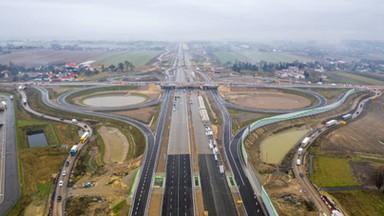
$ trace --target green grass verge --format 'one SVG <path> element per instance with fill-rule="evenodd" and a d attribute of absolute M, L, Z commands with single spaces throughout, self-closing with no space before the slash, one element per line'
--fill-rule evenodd
<path fill-rule="evenodd" d="M 120 63 L 124 63 L 125 60 L 132 62 L 136 67 L 139 66 L 143 66 L 146 64 L 153 58 L 160 54 L 162 51 L 142 50 L 136 50 L 134 51 L 130 51 L 119 53 L 115 55 L 102 58 L 96 59 L 96 64 L 102 64 L 109 65 L 113 64 L 116 66 Z"/>
<path fill-rule="evenodd" d="M 311 177 L 311 181 L 315 184 L 321 187 L 326 187 L 349 186 L 358 186 L 359 184 L 356 179 L 352 174 L 352 170 L 349 163 L 350 159 L 346 158 L 341 158 L 321 156 L 316 156 L 314 162 L 314 173 Z"/>
<path fill-rule="evenodd" d="M 384 194 L 382 191 L 372 190 L 367 191 L 363 190 L 364 191 L 359 191 L 337 192 L 331 192 L 331 195 L 335 197 L 342 206 L 343 210 L 349 215 L 369 216 L 376 215 L 384 215 Z"/>
<path fill-rule="evenodd" d="M 125 199 L 123 200 L 112 208 L 112 212 L 115 214 L 121 213 L 120 212 L 125 206 L 127 206 L 127 203 Z"/>

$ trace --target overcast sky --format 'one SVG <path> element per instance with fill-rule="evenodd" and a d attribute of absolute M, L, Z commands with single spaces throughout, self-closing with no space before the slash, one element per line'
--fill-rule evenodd
<path fill-rule="evenodd" d="M 33 39 L 101 39 L 124 40 L 239 40 L 267 41 L 272 40 L 318 40 L 337 41 L 347 39 L 380 40 L 384 39 L 384 0 L 191 0 L 187 1 L 181 0 L 0 0 L 0 39 L 22 38 Z"/>

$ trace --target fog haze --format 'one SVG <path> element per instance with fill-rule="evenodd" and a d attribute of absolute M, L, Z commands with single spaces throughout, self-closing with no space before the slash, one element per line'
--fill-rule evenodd
<path fill-rule="evenodd" d="M 0 5 L 1 10 L 0 17 L 0 39 L 80 39 L 137 40 L 253 40 L 257 41 L 274 40 L 315 40 L 336 41 L 349 39 L 366 40 L 381 40 L 384 36 L 384 0 L 324 0 L 320 1 L 308 0 L 257 0 L 196 0 L 192 1 L 170 0 L 133 0 L 129 1 L 117 0 L 112 1 L 102 0 L 86 0 L 82 1 L 70 0 L 62 1 L 40 0 L 19 0 L 7 1 L 1 0 Z"/>

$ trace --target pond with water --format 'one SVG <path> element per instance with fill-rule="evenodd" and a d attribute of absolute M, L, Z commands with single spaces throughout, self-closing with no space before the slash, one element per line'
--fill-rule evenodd
<path fill-rule="evenodd" d="M 37 131 L 33 132 L 28 132 L 27 134 L 28 140 L 28 144 L 30 148 L 37 147 L 43 147 L 48 145 L 48 143 L 45 135 L 43 131 Z"/>
<path fill-rule="evenodd" d="M 279 164 L 283 160 L 286 155 L 306 134 L 309 130 L 303 127 L 301 128 L 294 128 L 288 129 L 268 137 L 262 141 L 261 146 L 262 161 L 268 163 L 275 164 Z"/>
<path fill-rule="evenodd" d="M 82 101 L 85 105 L 87 105 L 97 107 L 116 107 L 127 106 L 141 103 L 145 101 L 145 98 L 140 96 L 126 95 L 109 95 L 105 96 L 99 96 L 87 98 Z"/>

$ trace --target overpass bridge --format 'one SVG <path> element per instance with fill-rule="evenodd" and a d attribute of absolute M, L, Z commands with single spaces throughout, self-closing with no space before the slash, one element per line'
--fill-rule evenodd
<path fill-rule="evenodd" d="M 189 89 L 208 90 L 216 90 L 219 86 L 219 84 L 217 83 L 196 82 L 191 83 L 191 82 L 184 83 L 184 82 L 182 83 L 161 83 L 160 85 L 162 89 Z"/>

